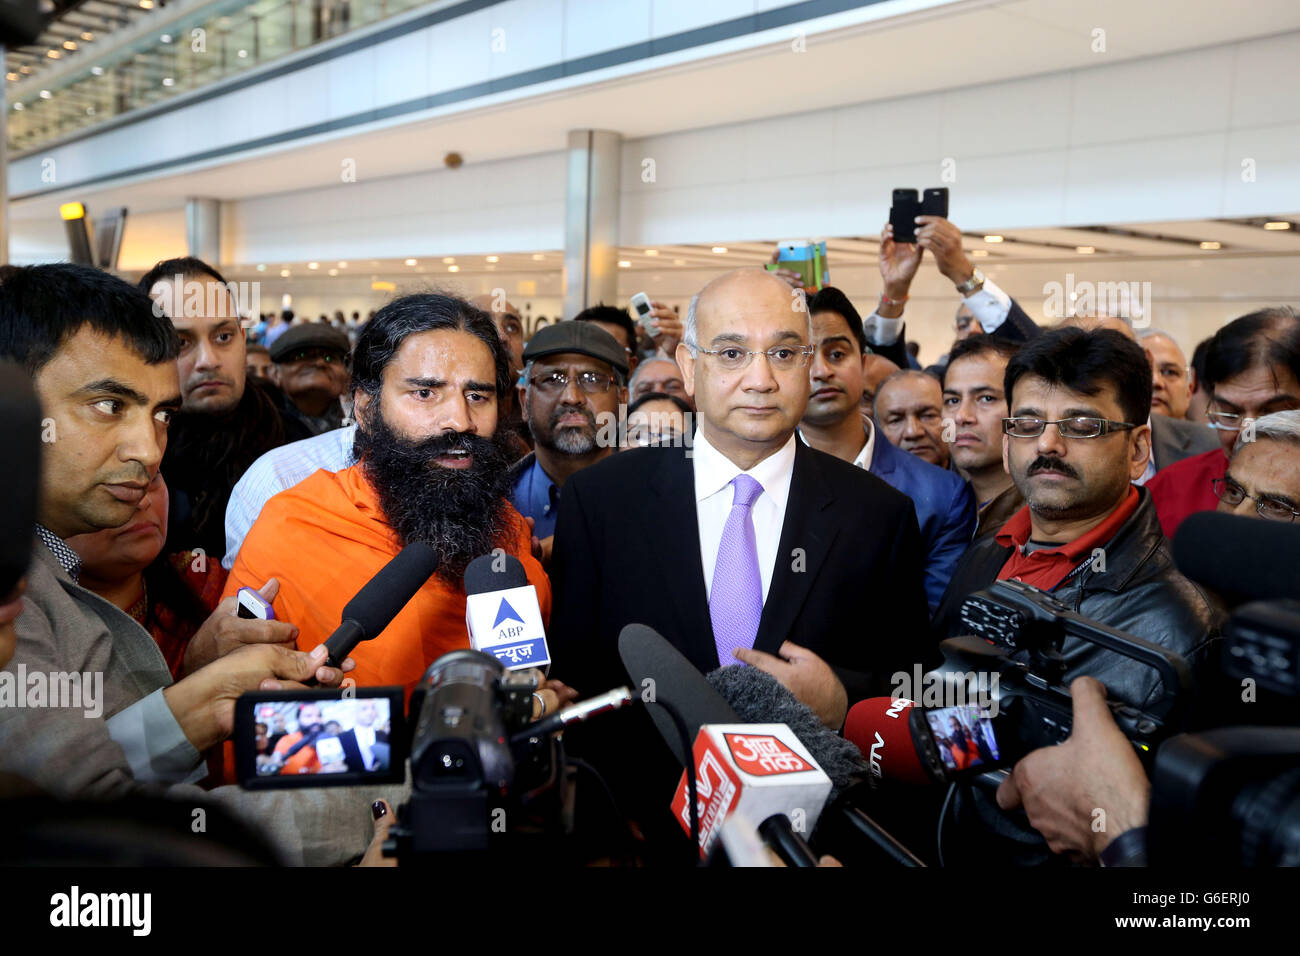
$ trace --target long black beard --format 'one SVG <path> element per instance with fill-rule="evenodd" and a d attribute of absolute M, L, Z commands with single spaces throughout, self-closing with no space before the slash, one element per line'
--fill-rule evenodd
<path fill-rule="evenodd" d="M 376 405 L 373 423 L 357 432 L 354 448 L 366 475 L 376 492 L 380 507 L 402 546 L 414 541 L 426 542 L 441 556 L 438 575 L 451 584 L 460 586 L 465 568 L 474 559 L 503 545 L 511 528 L 506 505 L 511 483 L 508 469 L 512 458 L 499 436 L 489 439 L 466 433 L 452 433 L 415 441 L 400 437 L 384 420 L 382 412 Z M 432 464 L 434 460 L 456 450 L 469 451 L 474 463 L 467 469 L 451 469 Z"/>

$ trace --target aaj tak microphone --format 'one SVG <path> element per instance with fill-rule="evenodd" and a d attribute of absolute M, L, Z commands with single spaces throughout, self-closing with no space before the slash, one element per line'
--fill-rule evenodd
<path fill-rule="evenodd" d="M 695 766 L 700 858 L 708 858 L 720 837 L 724 822 L 734 814 L 757 823 L 760 835 L 791 865 L 816 866 L 816 858 L 798 834 L 812 832 L 833 784 L 791 728 L 781 723 L 748 724 L 740 722 L 730 705 L 677 649 L 651 628 L 631 623 L 619 635 L 619 654 L 634 685 L 654 689 L 655 700 L 667 703 L 682 714 L 688 736 L 695 735 L 689 759 L 680 747 L 679 732 L 655 706 L 650 713 L 679 760 L 690 759 Z M 684 771 L 671 804 L 674 816 L 689 835 L 692 825 L 688 775 Z"/>
<path fill-rule="evenodd" d="M 509 671 L 550 665 L 544 626 L 535 587 L 529 583 L 522 563 L 513 556 L 499 552 L 480 556 L 469 563 L 462 577 L 466 594 L 466 625 L 472 649 L 494 656 Z"/>

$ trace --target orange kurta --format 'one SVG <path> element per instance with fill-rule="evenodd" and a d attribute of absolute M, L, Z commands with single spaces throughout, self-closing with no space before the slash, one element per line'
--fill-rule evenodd
<path fill-rule="evenodd" d="M 268 501 L 243 543 L 224 590 L 228 596 L 245 586 L 257 588 L 272 576 L 279 580 L 279 593 L 273 603 L 276 618 L 299 626 L 298 649 L 309 650 L 323 642 L 339 625 L 344 605 L 400 550 L 359 464 L 335 473 L 320 471 Z M 465 621 L 466 597 L 458 581 L 454 587 L 436 575 L 428 581 L 378 637 L 360 643 L 351 655 L 357 665 L 352 675 L 359 686 L 404 685 L 408 694 L 430 664 L 447 652 L 469 647 Z M 535 586 L 544 622 L 549 620 L 551 593 L 548 577 L 530 551 L 531 537 L 524 519 L 506 503 L 515 530 L 505 548 L 523 563 L 530 583 Z"/>

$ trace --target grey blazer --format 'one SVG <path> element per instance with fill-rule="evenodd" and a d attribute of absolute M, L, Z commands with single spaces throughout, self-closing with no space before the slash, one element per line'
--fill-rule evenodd
<path fill-rule="evenodd" d="M 173 681 L 153 637 L 122 610 L 73 582 L 44 543 L 36 540 L 22 612 L 16 622 L 17 640 L 14 657 L 5 670 L 12 674 L 66 672 L 103 673 L 102 715 L 88 718 L 84 708 L 0 707 L 0 770 L 25 779 L 49 794 L 68 799 L 111 799 L 133 793 L 165 797 L 198 806 L 216 803 L 263 831 L 288 864 L 324 865 L 341 862 L 365 850 L 372 830 L 369 802 L 382 797 L 395 807 L 406 798 L 407 788 L 395 786 L 312 790 L 247 792 L 233 786 L 207 790 L 189 784 L 147 784 L 136 780 L 122 748 L 109 733 L 108 719 Z M 187 742 L 168 758 L 197 770 L 201 757 Z"/>
<path fill-rule="evenodd" d="M 1158 471 L 1189 457 L 1219 448 L 1220 444 L 1214 430 L 1203 424 L 1176 419 L 1154 413 L 1150 416 L 1152 429 L 1152 442 L 1155 466 Z"/>

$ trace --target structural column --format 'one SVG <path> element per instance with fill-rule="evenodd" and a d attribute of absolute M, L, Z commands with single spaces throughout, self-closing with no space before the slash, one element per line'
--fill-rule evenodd
<path fill-rule="evenodd" d="M 570 318 L 589 306 L 601 302 L 617 304 L 617 265 L 618 257 L 621 153 L 622 136 L 616 132 L 589 130 L 573 130 L 568 133 L 568 148 L 564 266 L 564 318 Z"/>
<path fill-rule="evenodd" d="M 220 220 L 221 204 L 219 200 L 207 198 L 188 198 L 186 202 L 186 224 L 188 255 L 198 258 L 217 268 L 221 261 L 221 237 Z"/>

